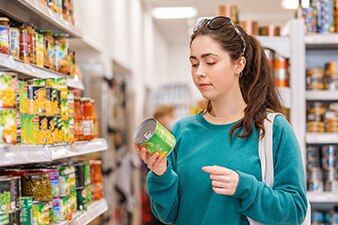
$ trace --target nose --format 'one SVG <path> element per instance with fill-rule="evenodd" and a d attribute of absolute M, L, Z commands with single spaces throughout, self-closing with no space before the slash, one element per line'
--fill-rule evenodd
<path fill-rule="evenodd" d="M 196 76 L 199 77 L 205 77 L 206 75 L 205 71 L 201 64 L 200 64 L 197 69 L 195 73 Z"/>

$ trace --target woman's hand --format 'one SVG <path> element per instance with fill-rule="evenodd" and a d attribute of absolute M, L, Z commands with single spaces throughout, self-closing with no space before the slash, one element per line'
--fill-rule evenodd
<path fill-rule="evenodd" d="M 236 191 L 238 184 L 239 180 L 239 176 L 238 173 L 232 170 L 228 169 L 224 167 L 216 166 L 205 166 L 201 169 L 205 172 L 209 173 L 212 185 L 212 188 L 214 192 L 218 194 L 229 195 L 233 195 Z"/>
<path fill-rule="evenodd" d="M 167 158 L 165 157 L 160 156 L 159 152 L 158 154 L 157 152 L 152 155 L 150 155 L 147 151 L 145 147 L 139 147 L 139 146 L 135 144 L 135 147 L 140 157 L 151 171 L 155 173 L 158 176 L 160 176 L 164 174 L 167 168 Z"/>

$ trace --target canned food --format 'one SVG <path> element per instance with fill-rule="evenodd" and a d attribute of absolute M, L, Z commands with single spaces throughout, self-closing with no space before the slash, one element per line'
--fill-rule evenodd
<path fill-rule="evenodd" d="M 11 208 L 12 210 L 16 210 L 20 208 L 21 189 L 21 181 L 20 177 L 12 177 L 11 180 L 10 185 L 11 183 Z"/>
<path fill-rule="evenodd" d="M 27 94 L 27 83 L 25 82 L 19 82 L 19 103 L 20 113 L 27 113 L 28 111 Z"/>
<path fill-rule="evenodd" d="M 49 174 L 49 179 L 52 189 L 52 196 L 54 197 L 58 197 L 59 195 L 59 170 L 56 168 L 45 168 L 43 169 L 37 169 L 31 170 L 28 172 L 34 173 L 38 173 Z"/>
<path fill-rule="evenodd" d="M 0 53 L 8 55 L 9 53 L 9 23 L 8 25 L 9 19 L 5 17 L 0 17 Z"/>
<path fill-rule="evenodd" d="M 47 119 L 45 116 L 33 115 L 27 115 L 27 119 L 28 123 L 25 126 L 26 130 L 26 136 L 27 142 L 30 144 L 44 144 L 46 143 L 46 139 L 44 135 L 45 135 L 44 131 L 47 126 Z"/>
<path fill-rule="evenodd" d="M 30 197 L 22 197 L 21 200 L 21 217 L 22 225 L 31 225 L 32 215 L 32 198 Z"/>
<path fill-rule="evenodd" d="M 338 192 L 338 181 L 325 181 L 324 190 L 324 191 L 331 192 Z"/>
<path fill-rule="evenodd" d="M 11 189 L 11 182 L 12 178 L 7 176 L 4 176 L 0 177 L 0 213 L 12 211 L 11 202 L 11 198 L 12 200 L 11 194 L 12 196 Z"/>
<path fill-rule="evenodd" d="M 324 191 L 323 182 L 322 180 L 308 180 L 307 183 L 307 187 L 308 191 L 315 192 L 320 192 Z"/>
<path fill-rule="evenodd" d="M 157 152 L 163 157 L 169 154 L 173 149 L 175 145 L 176 141 L 173 135 L 166 129 L 156 120 L 152 118 L 150 118 L 141 123 L 137 128 L 134 135 L 135 143 L 146 148 L 149 154 L 153 154 Z"/>
<path fill-rule="evenodd" d="M 44 86 L 40 86 L 28 85 L 27 88 L 27 94 L 28 110 L 28 114 L 34 114 L 45 115 L 46 111 L 46 89 Z"/>
<path fill-rule="evenodd" d="M 319 69 L 316 68 L 312 69 L 307 69 L 306 72 L 306 82 L 307 90 L 320 90 L 324 89 L 325 85 L 324 84 L 324 71 L 323 69 Z"/>
<path fill-rule="evenodd" d="M 92 192 L 90 186 L 91 185 L 86 185 L 86 197 L 87 205 L 90 205 L 92 202 Z"/>
<path fill-rule="evenodd" d="M 33 202 L 32 207 L 32 224 L 43 225 L 50 225 L 51 221 L 50 214 L 50 203 L 48 202 Z"/>
<path fill-rule="evenodd" d="M 322 160 L 322 166 L 324 169 L 337 168 L 337 161 L 336 157 L 323 157 Z"/>
<path fill-rule="evenodd" d="M 321 168 L 310 168 L 312 169 L 308 169 L 307 172 L 307 179 L 310 180 L 322 180 L 323 178 L 323 172 Z"/>
<path fill-rule="evenodd" d="M 322 156 L 325 157 L 337 157 L 338 155 L 338 146 L 336 145 L 325 145 L 321 147 L 322 151 Z"/>
<path fill-rule="evenodd" d="M 4 213 L 0 213 L 0 224 L 3 225 L 21 225 L 20 218 L 20 210 L 17 210 L 13 211 Z"/>
<path fill-rule="evenodd" d="M 319 160 L 320 157 L 319 152 L 320 154 L 319 147 L 320 146 L 308 146 L 307 149 L 307 157 L 308 161 L 310 159 Z"/>
<path fill-rule="evenodd" d="M 89 185 L 91 183 L 90 176 L 90 165 L 89 161 L 85 161 L 87 162 L 84 162 L 84 173 L 85 185 Z"/>
<path fill-rule="evenodd" d="M 16 144 L 17 142 L 17 118 L 18 114 L 17 110 L 13 109 L 9 110 L 0 110 L 0 135 L 1 139 L 0 140 L 0 144 Z"/>
<path fill-rule="evenodd" d="M 16 27 L 10 27 L 9 34 L 9 40 L 10 48 L 9 48 L 11 56 L 12 56 L 17 59 L 21 58 L 20 57 L 20 32 L 18 28 Z"/>
<path fill-rule="evenodd" d="M 331 168 L 329 169 L 323 170 L 324 178 L 324 180 L 329 181 L 334 181 L 338 180 L 338 172 L 336 168 Z"/>
<path fill-rule="evenodd" d="M 86 188 L 84 187 L 80 188 L 77 188 L 76 191 L 77 209 L 77 210 L 81 211 L 83 210 L 87 210 L 87 200 L 86 196 L 87 198 Z"/>
<path fill-rule="evenodd" d="M 58 223 L 59 223 L 61 218 L 60 217 L 60 198 L 58 197 L 54 197 L 53 200 L 53 213 L 52 218 L 53 224 Z"/>
<path fill-rule="evenodd" d="M 73 215 L 74 212 L 75 214 L 77 210 L 77 202 L 76 189 L 75 189 L 71 191 L 70 198 L 70 209 Z"/>
<path fill-rule="evenodd" d="M 16 95 L 18 87 L 17 74 L 15 73 L 4 72 L 0 72 L 0 108 L 15 108 L 17 104 L 16 101 Z"/>
<path fill-rule="evenodd" d="M 44 67 L 44 44 L 43 35 L 38 33 L 36 33 L 36 65 L 40 67 Z"/>
<path fill-rule="evenodd" d="M 332 91 L 338 90 L 338 70 L 334 70 L 332 71 L 327 71 L 325 79 L 326 89 Z"/>
<path fill-rule="evenodd" d="M 314 210 L 311 212 L 311 221 L 314 222 L 324 222 L 324 216 L 322 211 Z"/>
<path fill-rule="evenodd" d="M 77 163 L 72 165 L 75 167 L 76 183 L 76 188 L 84 188 L 85 186 L 85 168 L 84 163 L 80 162 Z"/>
<path fill-rule="evenodd" d="M 43 173 L 39 174 L 29 174 L 22 176 L 21 181 L 22 179 L 22 195 L 25 196 L 32 196 L 34 201 L 46 201 L 44 202 L 52 201 L 52 186 L 50 182 L 49 175 L 48 173 Z"/>
<path fill-rule="evenodd" d="M 72 219 L 72 213 L 70 205 L 70 198 L 69 196 L 67 197 L 61 197 L 60 200 L 60 220 L 63 221 L 71 221 Z"/>

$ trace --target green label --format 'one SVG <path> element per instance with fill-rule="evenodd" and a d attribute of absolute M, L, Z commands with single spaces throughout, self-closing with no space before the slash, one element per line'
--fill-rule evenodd
<path fill-rule="evenodd" d="M 22 197 L 21 200 L 21 215 L 22 225 L 31 225 L 32 211 L 32 198 L 30 197 Z"/>
<path fill-rule="evenodd" d="M 157 126 L 155 132 L 151 138 L 147 141 L 143 144 L 145 144 L 147 149 L 150 154 L 155 154 L 153 153 L 158 152 L 163 157 L 167 155 L 174 148 L 176 141 L 173 135 L 167 130 L 159 123 L 157 123 Z"/>

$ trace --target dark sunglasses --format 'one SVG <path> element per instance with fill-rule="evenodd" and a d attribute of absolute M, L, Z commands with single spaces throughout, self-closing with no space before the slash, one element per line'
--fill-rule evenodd
<path fill-rule="evenodd" d="M 230 23 L 233 27 L 235 31 L 239 36 L 241 39 L 243 43 L 243 46 L 242 55 L 244 55 L 246 48 L 246 43 L 242 34 L 236 25 L 232 22 L 230 18 L 222 16 L 218 16 L 211 19 L 204 19 L 199 22 L 193 29 L 193 32 L 196 33 L 203 27 L 206 26 L 211 30 L 217 30 L 221 28 L 226 24 L 230 22 Z"/>

